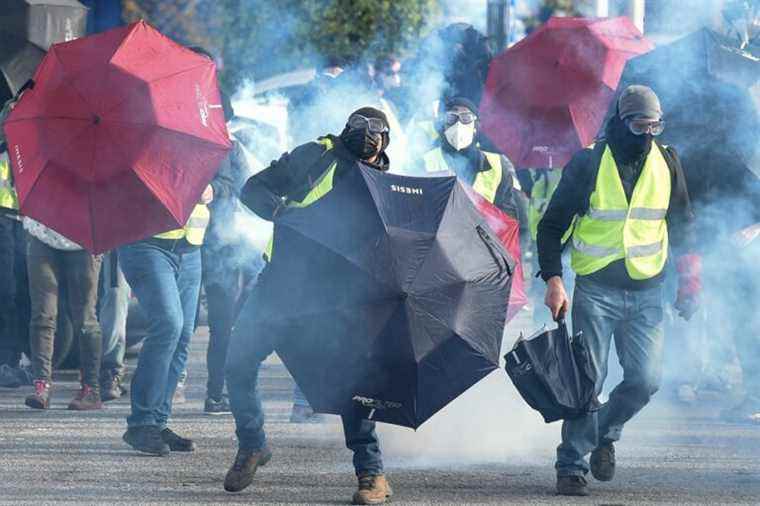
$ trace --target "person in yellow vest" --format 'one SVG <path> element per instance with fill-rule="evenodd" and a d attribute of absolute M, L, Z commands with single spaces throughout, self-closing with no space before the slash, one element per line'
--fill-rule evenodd
<path fill-rule="evenodd" d="M 21 353 L 28 353 L 30 308 L 28 283 L 26 272 L 26 239 L 20 216 L 18 212 L 19 204 L 14 184 L 6 145 L 0 134 L 0 387 L 13 388 L 33 384 L 30 372 L 25 368 L 20 367 Z"/>
<path fill-rule="evenodd" d="M 478 124 L 478 108 L 470 101 L 460 96 L 441 101 L 441 109 L 438 116 L 437 125 L 440 136 L 431 149 L 422 156 L 421 166 L 417 171 L 430 175 L 445 173 L 454 174 L 487 200 L 516 220 L 520 217 L 517 200 L 518 185 L 511 162 L 503 155 L 482 150 L 477 144 Z"/>
<path fill-rule="evenodd" d="M 660 101 L 652 89 L 635 84 L 622 91 L 617 103 L 617 110 L 606 126 L 604 139 L 576 154 L 563 170 L 560 182 L 538 227 L 537 241 L 541 275 L 547 284 L 545 302 L 555 319 L 564 318 L 570 304 L 562 279 L 563 237 L 570 228 L 571 263 L 576 276 L 572 314 L 573 333 L 582 332 L 598 374 L 597 393 L 601 393 L 606 374 L 611 340 L 613 336 L 624 377 L 600 410 L 581 418 L 564 421 L 561 443 L 557 450 L 557 492 L 564 495 L 588 495 L 585 475 L 590 471 L 597 480 L 610 481 L 616 469 L 614 443 L 620 439 L 623 426 L 646 405 L 659 387 L 662 372 L 663 330 L 663 287 L 664 269 L 671 250 L 675 253 L 679 282 L 678 296 L 675 305 L 682 317 L 689 319 L 697 309 L 701 287 L 701 258 L 692 252 L 695 244 L 694 218 L 681 165 L 674 150 L 653 140 L 664 130 Z M 585 459 L 590 452 L 590 464 Z"/>
<path fill-rule="evenodd" d="M 241 191 L 240 199 L 248 208 L 266 220 L 273 220 L 279 211 L 290 206 L 307 207 L 331 191 L 334 181 L 361 165 L 382 171 L 388 171 L 389 159 L 385 152 L 391 138 L 387 116 L 380 110 L 370 107 L 362 107 L 351 114 L 340 136 L 329 135 L 297 147 L 248 180 Z M 237 493 L 252 484 L 256 469 L 270 461 L 272 453 L 267 444 L 264 428 L 264 415 L 257 387 L 258 372 L 262 363 L 273 351 L 271 335 L 275 330 L 264 324 L 258 314 L 259 302 L 266 294 L 259 290 L 260 282 L 252 290 L 235 325 L 229 347 L 225 369 L 230 404 L 235 421 L 239 449 L 224 481 L 225 490 Z M 359 486 L 353 498 L 354 504 L 382 504 L 393 493 L 383 473 L 383 462 L 374 422 L 363 419 L 358 416 L 344 415 L 342 419 L 346 445 L 354 454 L 353 463 Z M 270 259 L 279 254 L 270 241 L 265 256 Z M 265 266 L 259 279 L 267 276 L 269 271 Z M 336 224 L 341 216 L 335 216 Z"/>
<path fill-rule="evenodd" d="M 179 436 L 167 427 L 172 407 L 172 401 L 179 377 L 185 369 L 190 339 L 194 331 L 201 281 L 201 248 L 209 221 L 207 205 L 214 199 L 213 181 L 205 190 L 185 226 L 118 249 L 118 257 L 124 276 L 139 301 L 149 323 L 131 385 L 131 412 L 127 418 L 127 430 L 123 436 L 124 441 L 138 451 L 154 455 L 164 455 L 172 451 L 187 452 L 195 450 L 193 441 Z"/>

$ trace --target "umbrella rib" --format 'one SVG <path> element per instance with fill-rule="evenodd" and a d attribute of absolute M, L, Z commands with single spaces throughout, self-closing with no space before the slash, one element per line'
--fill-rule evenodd
<path fill-rule="evenodd" d="M 91 111 L 89 111 L 92 115 L 94 109 L 93 105 L 87 100 L 85 98 L 77 87 L 73 85 L 73 78 L 75 77 L 70 75 L 63 63 L 60 59 L 53 45 L 50 50 L 56 60 L 61 68 L 65 78 L 62 84 L 67 84 L 79 96 L 83 103 L 87 105 Z"/>
<path fill-rule="evenodd" d="M 191 71 L 209 64 L 204 62 L 195 66 L 187 68 L 165 76 L 149 81 L 141 80 L 141 84 L 150 85 L 165 79 L 171 78 L 183 73 Z M 133 88 L 125 97 L 107 110 L 103 112 L 102 116 L 104 117 L 128 100 L 131 99 L 137 88 Z M 113 65 L 109 59 L 108 65 Z M 121 68 L 114 66 L 114 68 L 121 70 Z M 114 54 L 119 51 L 117 50 Z"/>

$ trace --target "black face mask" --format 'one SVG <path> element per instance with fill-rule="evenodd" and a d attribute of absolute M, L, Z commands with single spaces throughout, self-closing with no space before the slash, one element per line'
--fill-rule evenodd
<path fill-rule="evenodd" d="M 381 134 L 373 134 L 367 129 L 347 129 L 341 133 L 340 137 L 346 149 L 360 159 L 366 160 L 378 154 L 382 149 L 383 139 Z"/>
<path fill-rule="evenodd" d="M 616 114 L 612 119 L 607 130 L 607 140 L 614 154 L 623 162 L 635 161 L 648 153 L 651 148 L 653 137 L 651 134 L 638 135 L 633 134 L 625 123 Z"/>

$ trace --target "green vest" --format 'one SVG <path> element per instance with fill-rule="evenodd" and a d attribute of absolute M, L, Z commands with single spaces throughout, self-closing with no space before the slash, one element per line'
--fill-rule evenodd
<path fill-rule="evenodd" d="M 481 171 L 477 172 L 474 182 L 472 186 L 475 191 L 491 203 L 494 203 L 499 186 L 503 178 L 503 172 L 500 155 L 496 153 L 482 151 L 490 167 L 489 170 Z M 427 152 L 423 157 L 426 172 L 430 173 L 443 172 L 453 174 L 444 158 L 442 150 L 439 147 Z"/>
<path fill-rule="evenodd" d="M 333 188 L 335 171 L 337 167 L 337 161 L 333 161 L 325 172 L 320 176 L 307 194 L 301 201 L 289 200 L 284 204 L 288 207 L 303 208 L 310 206 L 330 192 Z M 274 235 L 269 240 L 263 253 L 264 259 L 270 261 L 273 253 Z M 325 137 L 315 141 L 323 145 L 326 149 L 325 153 L 333 149 L 333 143 L 330 139 Z"/>
<path fill-rule="evenodd" d="M 173 230 L 160 234 L 154 236 L 155 238 L 173 240 L 186 239 L 188 243 L 198 246 L 202 245 L 204 240 L 205 234 L 210 218 L 210 214 L 206 205 L 202 204 L 197 204 L 186 224 L 183 228 Z"/>
<path fill-rule="evenodd" d="M 572 252 L 571 257 L 573 270 L 580 275 L 588 275 L 600 270 L 615 261 L 624 259 L 627 270 L 632 279 L 641 280 L 653 278 L 663 270 L 668 254 L 668 235 L 666 217 L 671 195 L 671 173 L 659 148 L 655 146 L 651 149 L 635 187 L 630 204 L 627 200 L 615 161 L 609 147 L 605 147 L 600 163 L 595 189 L 591 195 L 588 213 L 577 219 L 572 238 Z"/>
<path fill-rule="evenodd" d="M 18 210 L 19 206 L 17 194 L 13 184 L 13 180 L 7 151 L 0 154 L 0 207 L 14 210 Z"/>
<path fill-rule="evenodd" d="M 531 192 L 528 214 L 530 234 L 533 241 L 537 240 L 537 227 L 547 208 L 552 196 L 558 185 L 562 174 L 561 169 L 553 169 L 535 170 L 531 169 L 532 176 L 536 176 Z"/>

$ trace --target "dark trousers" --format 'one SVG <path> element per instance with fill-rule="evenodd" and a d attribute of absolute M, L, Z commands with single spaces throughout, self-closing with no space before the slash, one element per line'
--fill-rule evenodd
<path fill-rule="evenodd" d="M 0 214 L 0 364 L 6 364 L 14 367 L 18 366 L 22 352 L 29 353 L 29 330 L 30 308 L 29 294 L 26 267 L 26 243 L 25 232 L 20 221 L 10 217 Z"/>
<path fill-rule="evenodd" d="M 74 332 L 79 338 L 82 383 L 98 390 L 102 343 L 101 331 L 96 315 L 97 291 L 102 257 L 93 255 L 84 250 L 64 251 L 53 248 L 33 237 L 29 237 L 27 259 L 28 274 L 32 313 L 30 326 L 31 358 L 34 378 L 50 381 L 52 377 L 52 359 L 58 312 L 59 288 L 65 287 L 68 300 L 68 312 L 72 322 Z"/>
<path fill-rule="evenodd" d="M 205 243 L 202 249 L 203 271 L 203 284 L 206 296 L 208 313 L 209 341 L 207 349 L 207 369 L 208 373 L 207 390 L 207 397 L 218 400 L 222 397 L 225 385 L 224 367 L 233 326 L 247 287 L 255 275 L 251 270 L 238 266 L 231 260 L 236 254 L 233 248 L 224 247 L 220 248 L 208 247 Z"/>
<path fill-rule="evenodd" d="M 261 364 L 273 351 L 271 338 L 278 330 L 263 324 L 257 316 L 258 302 L 264 295 L 257 284 L 246 301 L 236 322 L 229 347 L 226 365 L 226 378 L 230 399 L 230 404 L 236 424 L 236 432 L 240 449 L 258 450 L 265 446 L 264 415 L 260 395 L 258 391 L 258 374 Z M 343 415 L 342 419 L 346 446 L 353 451 L 353 464 L 357 475 L 377 475 L 383 472 L 382 456 L 375 429 L 375 423 L 352 413 Z M 265 269 L 260 276 L 267 275 Z"/>

